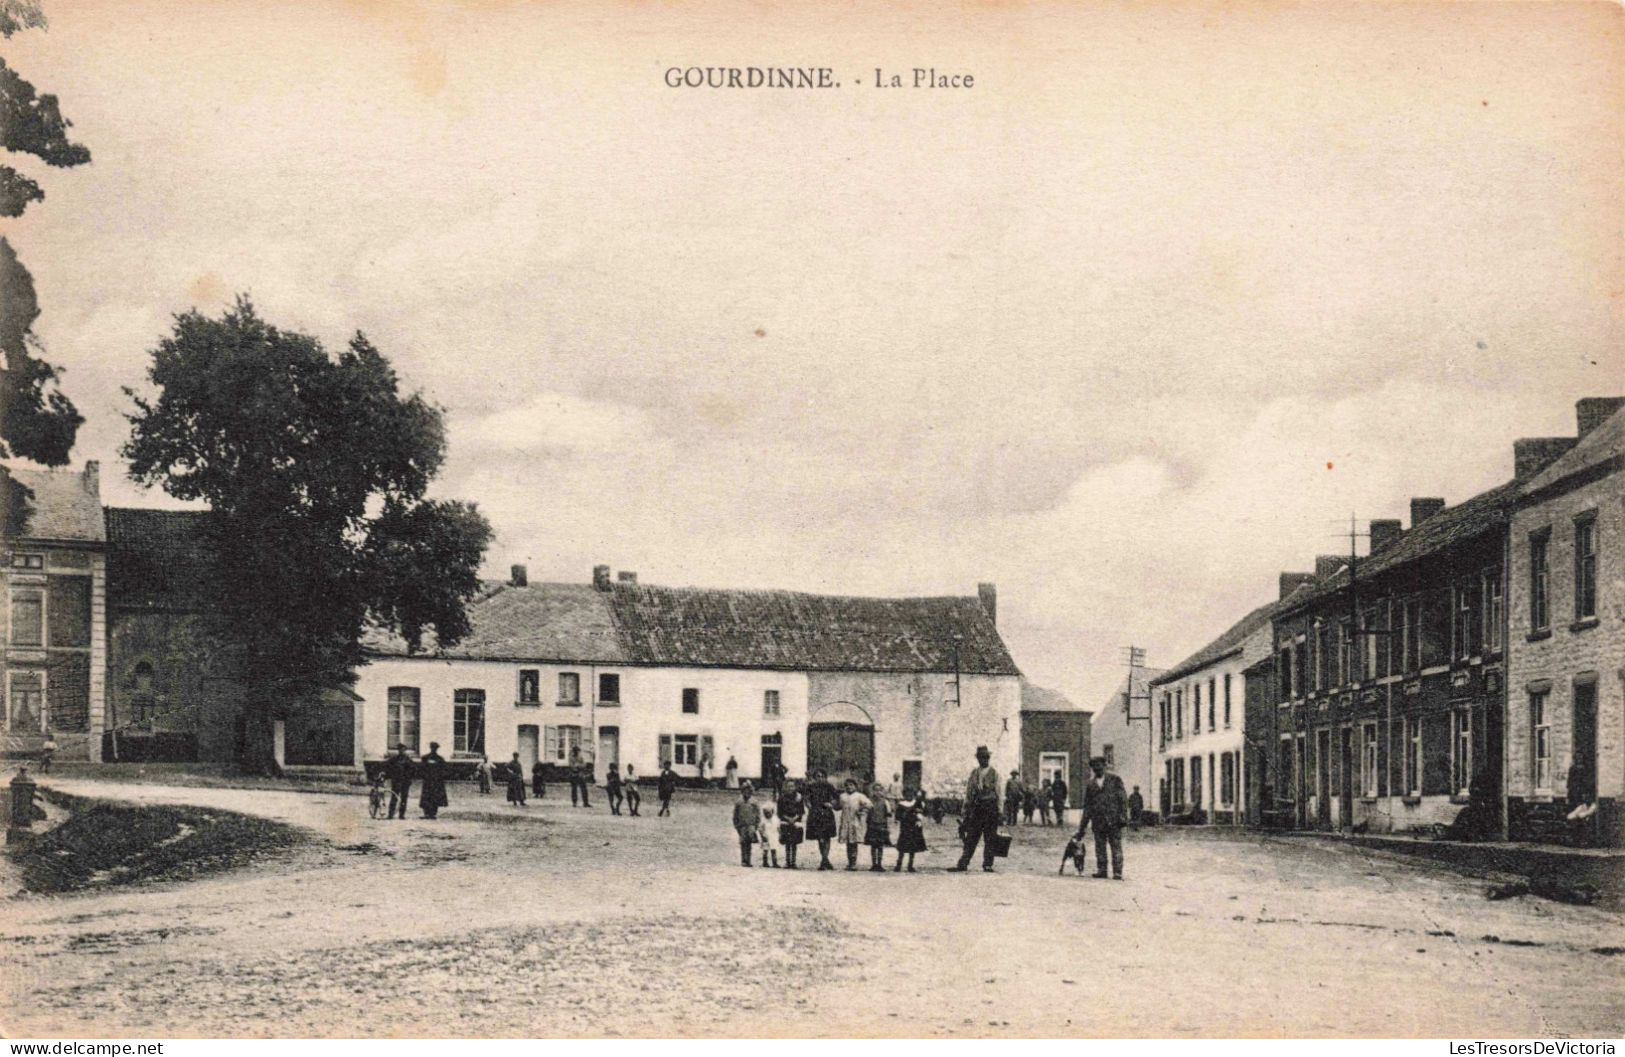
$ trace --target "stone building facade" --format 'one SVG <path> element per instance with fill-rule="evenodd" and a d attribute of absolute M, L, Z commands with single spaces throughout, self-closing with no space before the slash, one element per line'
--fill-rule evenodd
<path fill-rule="evenodd" d="M 82 472 L 0 468 L 0 510 L 6 517 L 6 531 L 0 541 L 0 577 L 5 603 L 0 631 L 0 703 L 3 707 L 3 749 L 6 756 L 36 757 L 50 738 L 55 741 L 59 758 L 98 760 L 105 704 L 106 541 L 100 506 L 98 464 L 90 461 Z"/>
<path fill-rule="evenodd" d="M 376 639 L 355 684 L 360 718 L 356 752 L 363 760 L 376 760 L 402 741 L 418 752 L 435 740 L 447 757 L 506 759 L 519 752 L 522 764 L 567 764 L 575 751 L 601 781 L 610 766 L 649 778 L 667 761 L 684 778 L 719 777 L 732 758 L 742 778 L 760 778 L 776 760 L 798 776 L 818 767 L 836 776 L 920 784 L 935 792 L 950 792 L 974 765 L 974 748 L 986 743 L 1005 772 L 1018 766 L 1020 754 L 1020 674 L 997 632 L 994 589 L 983 584 L 975 597 L 875 599 L 775 591 L 729 591 L 644 585 L 628 572 L 612 580 L 607 566 L 595 569 L 591 584 L 532 583 L 518 566 L 509 581 L 490 584 L 469 609 L 474 631 L 460 644 L 439 654 L 410 655 L 398 641 Z"/>
<path fill-rule="evenodd" d="M 1589 399 L 1577 405 L 1579 435 L 1573 448 L 1519 487 L 1510 530 L 1510 641 L 1506 789 L 1513 837 L 1569 837 L 1576 830 L 1609 844 L 1621 844 L 1620 799 L 1625 793 L 1625 408 L 1625 399 Z M 1579 805 L 1596 803 L 1595 818 L 1581 826 L 1567 826 L 1565 816 Z"/>

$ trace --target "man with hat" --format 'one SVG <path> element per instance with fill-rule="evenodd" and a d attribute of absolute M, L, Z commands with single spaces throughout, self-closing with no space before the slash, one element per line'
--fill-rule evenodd
<path fill-rule="evenodd" d="M 994 872 L 994 841 L 1000 822 L 1000 780 L 997 771 L 990 766 L 990 751 L 984 744 L 976 749 L 977 767 L 970 774 L 966 785 L 965 813 L 961 828 L 963 840 L 963 851 L 958 864 L 949 869 L 953 872 L 963 872 L 967 870 L 978 842 L 983 844 L 983 871 Z"/>
<path fill-rule="evenodd" d="M 405 820 L 413 778 L 413 763 L 405 744 L 397 744 L 395 755 L 388 758 L 384 766 L 384 772 L 391 789 L 388 818 Z"/>

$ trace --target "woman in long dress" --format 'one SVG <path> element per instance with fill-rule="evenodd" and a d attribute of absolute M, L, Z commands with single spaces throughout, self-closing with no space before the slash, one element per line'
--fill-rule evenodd
<path fill-rule="evenodd" d="M 835 812 L 838 805 L 838 794 L 823 770 L 815 770 L 806 790 L 806 839 L 817 842 L 821 858 L 819 871 L 834 869 L 829 857 L 832 842 L 837 830 Z"/>
<path fill-rule="evenodd" d="M 858 848 L 865 838 L 865 820 L 871 808 L 870 798 L 859 792 L 856 780 L 848 779 L 845 783 L 845 790 L 840 797 L 840 814 L 837 826 L 837 839 L 847 846 L 848 871 L 857 869 Z"/>

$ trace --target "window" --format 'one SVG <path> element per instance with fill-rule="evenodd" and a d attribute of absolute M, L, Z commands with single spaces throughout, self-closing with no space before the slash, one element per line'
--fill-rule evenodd
<path fill-rule="evenodd" d="M 1287 702 L 1293 699 L 1292 684 L 1292 674 L 1291 651 L 1290 645 L 1280 649 L 1278 665 L 1279 699 L 1282 702 Z"/>
<path fill-rule="evenodd" d="M 1191 804 L 1193 808 L 1200 808 L 1202 801 L 1202 758 L 1194 755 L 1190 760 L 1190 790 Z"/>
<path fill-rule="evenodd" d="M 420 691 L 414 687 L 391 687 L 388 691 L 388 711 L 387 732 L 389 748 L 404 745 L 409 752 L 416 753 L 419 749 Z"/>
<path fill-rule="evenodd" d="M 580 674 L 575 672 L 560 672 L 558 678 L 558 704 L 563 705 L 577 706 L 581 705 L 580 686 Z"/>
<path fill-rule="evenodd" d="M 1210 732 L 1216 729 L 1215 715 L 1216 701 L 1216 679 L 1210 678 L 1208 685 L 1208 727 Z"/>
<path fill-rule="evenodd" d="M 1596 571 L 1597 565 L 1596 522 L 1594 513 L 1575 520 L 1574 529 L 1574 577 L 1575 583 L 1574 620 L 1582 620 L 1596 617 Z"/>
<path fill-rule="evenodd" d="M 1159 704 L 1159 747 L 1166 744 L 1170 736 L 1170 726 L 1169 717 L 1171 709 L 1169 693 L 1164 692 L 1161 696 Z"/>
<path fill-rule="evenodd" d="M 1220 805 L 1225 806 L 1232 806 L 1235 801 L 1235 759 L 1232 753 L 1223 753 L 1220 758 Z"/>
<path fill-rule="evenodd" d="M 17 646 L 43 646 L 43 596 L 37 591 L 17 591 L 11 595 L 11 609 L 10 642 Z"/>
<path fill-rule="evenodd" d="M 519 704 L 530 705 L 540 704 L 540 671 L 535 669 L 520 669 L 518 676 L 518 693 L 517 700 Z"/>
<path fill-rule="evenodd" d="M 1293 692 L 1295 699 L 1305 696 L 1307 688 L 1307 642 L 1294 643 L 1293 652 Z"/>
<path fill-rule="evenodd" d="M 1185 762 L 1182 758 L 1169 761 L 1171 777 L 1172 802 L 1176 805 L 1185 806 Z"/>
<path fill-rule="evenodd" d="M 1353 661 L 1351 625 L 1349 618 L 1343 618 L 1338 622 L 1334 681 L 1335 685 L 1346 685 L 1354 681 L 1352 670 Z"/>
<path fill-rule="evenodd" d="M 1416 671 L 1419 667 L 1420 653 L 1419 602 L 1414 596 L 1403 600 L 1400 605 L 1401 670 L 1407 673 Z"/>
<path fill-rule="evenodd" d="M 618 673 L 601 673 L 598 677 L 598 690 L 597 699 L 600 704 L 619 704 L 621 700 L 620 691 L 620 677 Z"/>
<path fill-rule="evenodd" d="M 776 717 L 780 715 L 780 690 L 765 690 L 763 694 L 763 716 Z"/>
<path fill-rule="evenodd" d="M 1192 721 L 1193 735 L 1200 733 L 1201 725 L 1202 697 L 1202 686 L 1198 681 L 1193 687 L 1193 704 Z"/>
<path fill-rule="evenodd" d="M 1228 672 L 1224 677 L 1224 707 L 1223 714 L 1225 728 L 1230 727 L 1232 722 L 1232 675 Z"/>
<path fill-rule="evenodd" d="M 1402 776 L 1405 793 L 1412 797 L 1419 797 L 1421 793 L 1421 781 L 1423 770 L 1423 748 L 1422 719 L 1418 717 L 1404 719 L 1402 753 L 1403 759 Z"/>
<path fill-rule="evenodd" d="M 1378 795 L 1379 751 L 1377 723 L 1367 723 L 1362 726 L 1361 775 L 1361 790 L 1364 797 L 1372 798 Z"/>
<path fill-rule="evenodd" d="M 1326 690 L 1329 682 L 1329 627 L 1322 622 L 1316 626 L 1314 634 L 1314 689 L 1318 691 Z"/>
<path fill-rule="evenodd" d="M 1102 756 L 1107 770 L 1114 770 L 1116 765 L 1114 747 L 1113 743 L 1106 743 L 1103 747 Z M 1041 767 L 1041 774 L 1043 769 Z"/>
<path fill-rule="evenodd" d="M 1420 663 L 1424 668 L 1448 662 L 1449 658 L 1450 641 L 1451 601 L 1448 589 L 1442 588 L 1425 593 L 1421 598 L 1420 611 L 1421 653 Z"/>
<path fill-rule="evenodd" d="M 1182 738 L 1183 732 L 1183 689 L 1180 689 L 1175 692 L 1175 739 Z"/>
<path fill-rule="evenodd" d="M 459 689 L 454 691 L 453 744 L 454 751 L 473 754 L 483 754 L 485 743 L 485 691 L 477 689 Z"/>
<path fill-rule="evenodd" d="M 1548 691 L 1530 692 L 1529 703 L 1532 731 L 1532 775 L 1534 787 L 1537 791 L 1549 791 L 1552 787 L 1551 731 L 1548 707 Z"/>
<path fill-rule="evenodd" d="M 695 688 L 683 688 L 681 692 L 681 709 L 683 714 L 699 714 L 699 690 Z"/>
<path fill-rule="evenodd" d="M 1483 617 L 1483 645 L 1486 653 L 1499 653 L 1503 647 L 1503 627 L 1506 615 L 1501 568 L 1497 566 L 1486 569 L 1482 575 Z"/>
<path fill-rule="evenodd" d="M 1452 788 L 1456 796 L 1468 796 L 1473 775 L 1473 745 L 1472 710 L 1470 706 L 1456 708 L 1452 712 Z"/>
<path fill-rule="evenodd" d="M 48 645 L 55 647 L 90 647 L 92 638 L 92 580 L 86 576 L 52 576 L 49 581 L 47 608 L 49 612 Z"/>
<path fill-rule="evenodd" d="M 1466 661 L 1479 652 L 1481 647 L 1480 606 L 1483 596 L 1482 582 L 1477 578 L 1460 581 L 1455 587 L 1454 619 L 1452 624 L 1453 656 L 1457 661 Z"/>
<path fill-rule="evenodd" d="M 32 554 L 18 553 L 12 555 L 10 563 L 13 568 L 28 570 L 44 570 L 44 554 Z"/>
<path fill-rule="evenodd" d="M 582 727 L 574 725 L 545 726 L 544 733 L 543 758 L 559 764 L 567 764 L 582 748 Z"/>
<path fill-rule="evenodd" d="M 1547 629 L 1550 624 L 1549 597 L 1549 529 L 1530 536 L 1530 611 L 1529 616 L 1531 628 L 1536 631 Z"/>
<path fill-rule="evenodd" d="M 43 702 L 44 692 L 44 674 L 33 671 L 15 671 L 10 674 L 9 696 L 6 719 L 8 729 L 14 732 L 36 733 L 43 728 L 44 716 Z"/>
<path fill-rule="evenodd" d="M 674 739 L 674 750 L 673 761 L 674 765 L 697 765 L 699 756 L 697 735 L 676 735 Z"/>

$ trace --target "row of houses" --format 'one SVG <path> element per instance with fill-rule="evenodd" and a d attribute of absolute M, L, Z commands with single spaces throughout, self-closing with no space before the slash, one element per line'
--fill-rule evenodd
<path fill-rule="evenodd" d="M 1024 680 L 997 628 L 997 590 L 991 583 L 966 596 L 885 599 L 789 592 L 658 587 L 600 565 L 581 583 L 532 582 L 521 565 L 506 580 L 487 582 L 468 608 L 473 631 L 452 649 L 412 654 L 398 638 L 374 635 L 355 681 L 307 701 L 273 702 L 277 761 L 288 767 L 360 769 L 400 745 L 417 754 L 436 741 L 451 760 L 520 758 L 525 767 L 585 761 L 601 780 L 612 768 L 651 777 L 667 762 L 682 776 L 720 775 L 730 759 L 744 778 L 766 775 L 780 762 L 795 776 L 818 770 L 951 791 L 963 780 L 977 746 L 987 744 L 1000 771 L 1022 770 L 1031 781 L 1060 772 L 1080 791 L 1089 755 L 1089 713 Z M 223 574 L 209 559 L 205 512 L 102 507 L 96 463 L 79 473 L 0 468 L 0 488 L 28 488 L 31 514 L 4 542 L 3 748 L 6 755 L 28 757 L 53 738 L 63 758 L 229 762 L 243 755 L 247 701 L 223 641 L 213 586 Z"/>
<path fill-rule="evenodd" d="M 1282 572 L 1274 600 L 1255 609 L 1190 657 L 1149 681 L 1156 750 L 1153 769 L 1161 812 L 1177 821 L 1391 832 L 1416 831 L 1451 823 L 1468 804 L 1489 802 L 1494 831 L 1520 840 L 1555 835 L 1575 806 L 1595 804 L 1594 831 L 1607 843 L 1620 843 L 1619 801 L 1625 781 L 1625 398 L 1589 398 L 1576 405 L 1577 437 L 1518 439 L 1511 480 L 1453 506 L 1438 498 L 1412 498 L 1408 528 L 1396 520 L 1371 521 L 1366 556 L 1321 556 L 1312 572 Z"/>

